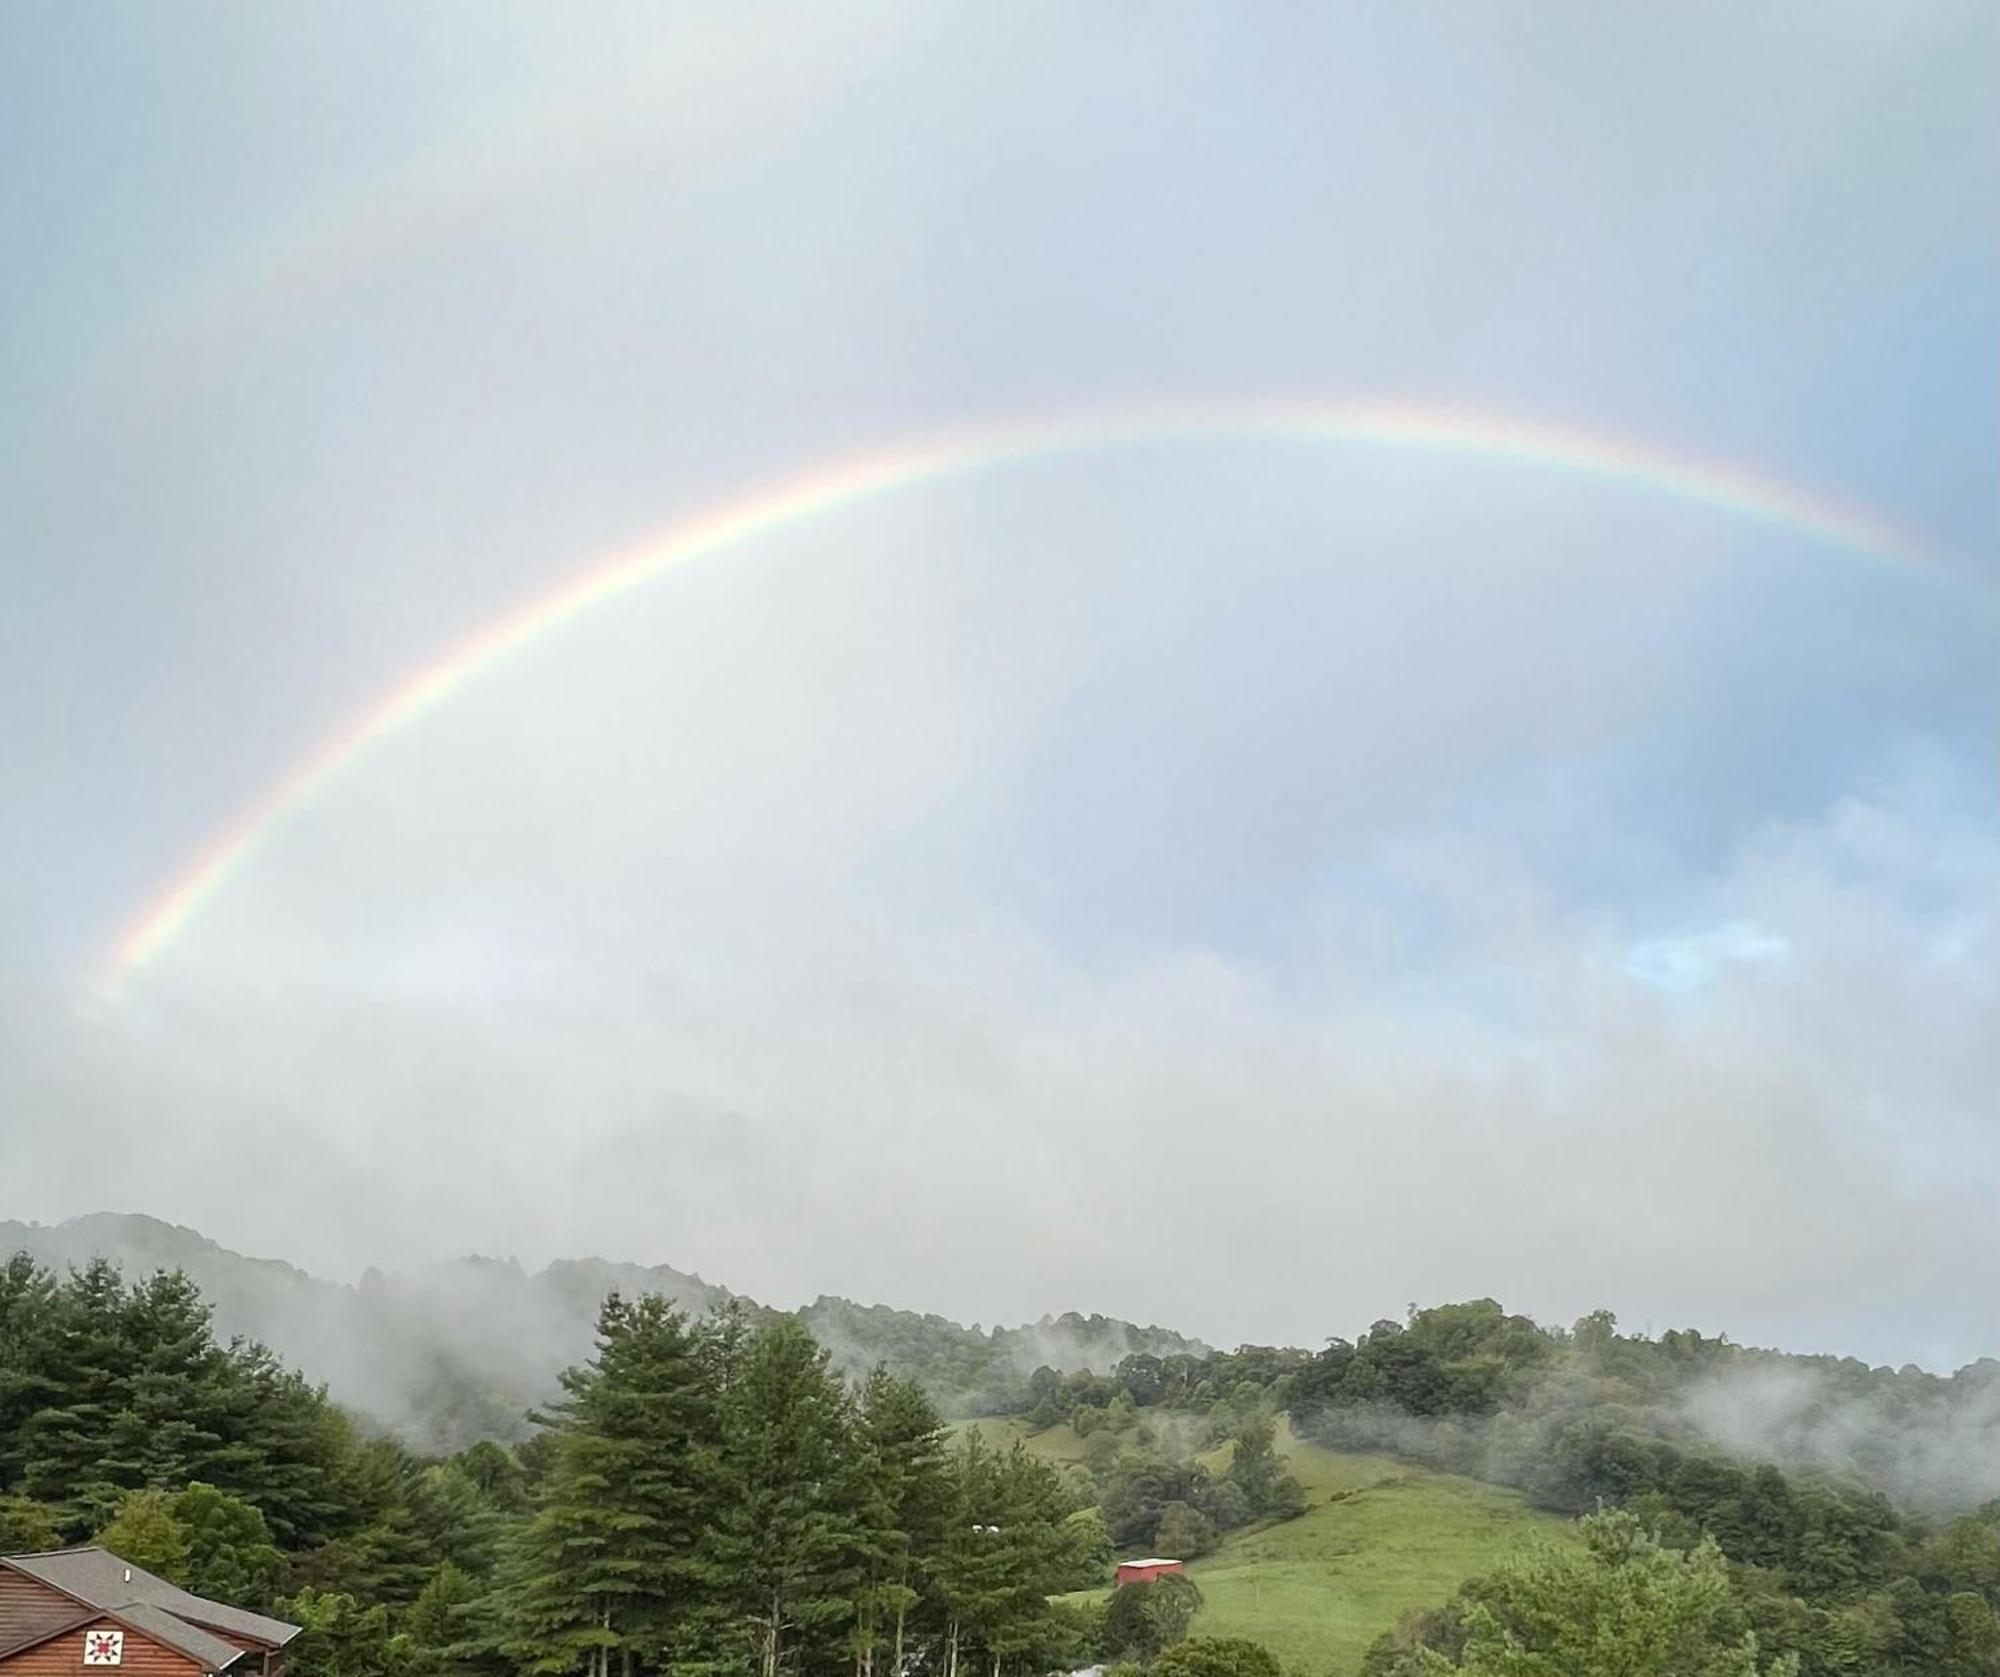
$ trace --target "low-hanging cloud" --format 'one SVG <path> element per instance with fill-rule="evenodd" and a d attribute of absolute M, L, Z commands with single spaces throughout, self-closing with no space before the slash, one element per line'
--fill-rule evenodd
<path fill-rule="evenodd" d="M 1938 1366 L 1982 1352 L 1994 1264 L 1983 1103 L 1994 1067 L 1978 973 L 1993 965 L 1976 827 L 1902 844 L 1915 791 L 1859 802 L 1749 846 L 1717 897 L 1785 941 L 1785 960 L 1722 965 L 1694 990 L 1632 978 L 1623 927 L 1566 913 L 1505 860 L 1463 842 L 1385 855 L 1380 868 L 1454 927 L 1453 960 L 1425 987 L 1406 974 L 1366 1001 L 1383 930 L 1364 901 L 1320 904 L 1313 982 L 1289 987 L 1212 951 L 1153 957 L 1112 973 L 1067 961 L 1016 927 L 911 942 L 815 920 L 743 965 L 660 962 L 621 1014 L 545 993 L 456 1001 L 163 986 L 146 1009 L 93 1019 L 52 998 L 16 995 L 7 1011 L 6 1106 L 39 1121 L 9 1138 L 10 1198 L 32 1192 L 44 1217 L 107 1206 L 151 1209 L 335 1273 L 474 1250 L 669 1260 L 781 1305 L 830 1291 L 993 1322 L 1075 1307 L 1164 1322 L 1210 1339 L 1312 1342 L 1418 1300 L 1489 1294 L 1558 1320 L 1607 1302 L 1627 1321 Z M 1960 865 L 1961 888 L 1912 907 L 1895 867 L 1922 854 L 1925 890 Z M 1882 1043 L 1881 1020 L 1922 1020 L 1927 1051 L 1905 1056 Z"/>

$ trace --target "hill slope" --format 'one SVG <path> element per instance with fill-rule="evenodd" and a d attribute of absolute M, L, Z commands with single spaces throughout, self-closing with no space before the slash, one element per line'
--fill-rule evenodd
<path fill-rule="evenodd" d="M 1195 1629 L 1202 1635 L 1248 1637 L 1266 1644 L 1292 1669 L 1344 1677 L 1356 1671 L 1368 1645 L 1410 1609 L 1434 1607 L 1466 1580 L 1537 1540 L 1568 1540 L 1570 1522 L 1530 1507 L 1519 1493 L 1471 1479 L 1425 1470 L 1386 1456 L 1340 1453 L 1294 1439 L 1284 1433 L 1282 1445 L 1310 1498 L 1309 1510 L 1299 1519 L 1231 1533 L 1216 1552 L 1190 1565 L 1206 1602 Z"/>
<path fill-rule="evenodd" d="M 1227 1535 L 1217 1551 L 1189 1565 L 1205 1600 L 1193 1634 L 1250 1638 L 1272 1649 L 1291 1671 L 1317 1677 L 1353 1677 L 1369 1644 L 1409 1610 L 1436 1607 L 1465 1581 L 1536 1541 L 1571 1541 L 1572 1526 L 1562 1517 L 1533 1509 L 1518 1492 L 1380 1455 L 1340 1452 L 1302 1440 L 1281 1425 L 1278 1444 L 1310 1498 L 1307 1512 L 1297 1519 L 1247 1528 Z M 1083 1443 L 1066 1424 L 1035 1433 L 1019 1420 L 976 1423 L 988 1440 L 1003 1447 L 1018 1439 L 1037 1454 L 1059 1461 L 1080 1460 Z M 1203 1458 L 1219 1468 L 1227 1455 Z"/>
<path fill-rule="evenodd" d="M 263 1341 L 345 1404 L 388 1427 L 420 1449 L 447 1451 L 483 1438 L 519 1439 L 530 1429 L 525 1412 L 556 1395 L 556 1374 L 590 1355 L 596 1311 L 607 1292 L 659 1293 L 698 1313 L 736 1296 L 692 1273 L 589 1258 L 559 1261 L 531 1274 L 512 1259 L 470 1257 L 403 1275 L 369 1270 L 355 1286 L 326 1281 L 281 1261 L 248 1257 L 186 1228 L 145 1216 L 105 1213 L 53 1225 L 0 1221 L 0 1262 L 18 1250 L 58 1272 L 104 1256 L 135 1277 L 163 1268 L 185 1270 L 214 1305 L 218 1333 Z M 1167 1330 L 1072 1313 L 1015 1328 L 971 1329 L 939 1316 L 824 1297 L 796 1312 L 847 1372 L 859 1374 L 879 1360 L 923 1383 L 950 1412 L 966 1413 L 1019 1403 L 1035 1367 L 1106 1371 L 1131 1352 L 1203 1354 L 1207 1346 Z"/>

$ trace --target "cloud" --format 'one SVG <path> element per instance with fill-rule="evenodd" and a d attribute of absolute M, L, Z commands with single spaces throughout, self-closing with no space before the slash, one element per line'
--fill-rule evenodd
<path fill-rule="evenodd" d="M 1632 976 L 1667 991 L 1691 990 L 1708 980 L 1719 965 L 1729 963 L 1782 961 L 1790 952 L 1785 942 L 1751 923 L 1733 922 L 1703 930 L 1643 940 L 1630 947 L 1624 967 Z"/>
<path fill-rule="evenodd" d="M 162 978 L 146 1005 L 93 1024 L 50 1002 L 8 1008 L 5 1107 L 34 1120 L 10 1153 L 10 1196 L 46 1216 L 107 1205 L 145 1207 L 334 1272 L 471 1250 L 668 1260 L 779 1303 L 832 1291 L 995 1321 L 1077 1306 L 1169 1322 L 1212 1339 L 1316 1340 L 1417 1300 L 1490 1293 L 1559 1320 L 1606 1303 L 1627 1320 L 1899 1361 L 1954 1362 L 1986 1350 L 1977 1278 L 2000 1273 L 1989 1214 L 1990 1003 L 1966 977 L 1994 966 L 1984 830 L 1936 827 L 1933 789 L 1905 786 L 1844 800 L 1816 823 L 1758 835 L 1710 890 L 1716 906 L 1791 951 L 1785 960 L 1722 961 L 1696 993 L 1629 976 L 1629 931 L 1559 905 L 1510 858 L 1468 840 L 1384 860 L 1452 931 L 1426 971 L 1364 1001 L 1380 932 L 1363 897 L 1319 904 L 1319 976 L 1303 987 L 1207 951 L 1149 956 L 1115 972 L 1079 965 L 1017 927 L 971 926 L 917 940 L 817 918 L 658 957 L 607 1007 L 608 987 L 425 998 Z M 1962 870 L 1960 889 L 1939 893 L 1937 857 Z"/>

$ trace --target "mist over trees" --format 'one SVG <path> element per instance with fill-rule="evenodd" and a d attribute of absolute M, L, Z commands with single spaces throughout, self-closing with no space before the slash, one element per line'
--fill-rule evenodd
<path fill-rule="evenodd" d="M 728 1308 L 696 1321 L 658 1295 L 603 1303 L 592 1357 L 562 1375 L 562 1396 L 518 1449 L 486 1441 L 440 1459 L 361 1433 L 323 1393 L 249 1343 L 216 1344 L 205 1305 L 187 1277 L 164 1272 L 132 1285 L 101 1260 L 61 1281 L 20 1254 L 0 1272 L 0 1539 L 12 1550 L 94 1540 L 176 1582 L 303 1625 L 289 1668 L 300 1677 L 384 1677 L 453 1672 L 860 1672 L 905 1670 L 919 1647 L 931 1668 L 1020 1673 L 1089 1649 L 1091 1626 L 1049 1598 L 1104 1580 L 1108 1542 L 1073 1481 L 1020 1447 L 995 1453 L 974 1434 L 955 1442 L 922 1389 L 879 1369 L 853 1387 L 798 1320 Z"/>
<path fill-rule="evenodd" d="M 1577 1403 L 1615 1407 L 1648 1434 L 1712 1446 L 1739 1458 L 1850 1478 L 1916 1508 L 1951 1512 L 2000 1496 L 2000 1367 L 1988 1358 L 1950 1375 L 1870 1367 L 1853 1359 L 1762 1351 L 1689 1330 L 1631 1337 L 1603 1312 L 1567 1331 L 1551 1331 L 1486 1301 L 1423 1312 L 1419 1321 L 1379 1323 L 1350 1347 L 1338 1340 L 1322 1351 L 1248 1346 L 1220 1353 L 1171 1330 L 1070 1313 L 1018 1328 L 970 1329 L 941 1317 L 823 1297 L 796 1313 L 849 1379 L 880 1363 L 919 1384 L 950 1415 L 1027 1414 L 1043 1424 L 1071 1418 L 1086 1432 L 1116 1399 L 1186 1412 L 1249 1390 L 1319 1412 L 1325 1440 L 1402 1449 L 1459 1470 L 1528 1485 L 1506 1456 L 1522 1426 L 1547 1428 Z M 558 1262 L 531 1276 L 510 1261 L 471 1259 L 401 1278 L 371 1273 L 355 1288 L 322 1281 L 286 1264 L 240 1256 L 190 1231 L 149 1218 L 101 1215 L 54 1227 L 0 1222 L 0 1252 L 23 1250 L 57 1271 L 104 1255 L 132 1274 L 184 1269 L 214 1307 L 220 1333 L 265 1343 L 345 1405 L 423 1452 L 449 1453 L 482 1439 L 522 1442 L 534 1432 L 527 1414 L 558 1396 L 560 1372 L 589 1356 L 597 1307 L 609 1292 L 662 1295 L 697 1317 L 734 1301 L 755 1321 L 769 1312 L 685 1271 L 584 1260 Z M 1510 1420 L 1496 1429 L 1490 1422 L 1505 1397 Z"/>
<path fill-rule="evenodd" d="M 100 1214 L 53 1226 L 0 1221 L 0 1254 L 23 1251 L 56 1270 L 105 1257 L 133 1274 L 182 1269 L 202 1287 L 222 1333 L 264 1343 L 351 1408 L 421 1450 L 448 1453 L 481 1439 L 522 1440 L 531 1434 L 528 1411 L 557 1397 L 561 1372 L 590 1355 L 597 1309 L 606 1294 L 659 1295 L 698 1316 L 735 1302 L 756 1320 L 775 1313 L 685 1271 L 588 1259 L 558 1261 L 531 1275 L 511 1260 L 471 1258 L 401 1276 L 370 1270 L 355 1287 L 328 1282 L 282 1262 L 244 1257 L 186 1229 L 143 1216 Z M 1037 1367 L 1108 1370 L 1130 1354 L 1205 1354 L 1202 1343 L 1168 1330 L 1073 1313 L 1014 1328 L 970 1329 L 940 1316 L 822 1297 L 795 1313 L 848 1377 L 860 1378 L 879 1361 L 917 1381 L 954 1416 L 1012 1412 L 1024 1406 L 1028 1378 Z"/>
<path fill-rule="evenodd" d="M 1196 1555 L 1234 1529 L 1296 1517 L 1307 1502 L 1276 1446 L 1276 1417 L 1333 1446 L 1360 1443 L 1517 1486 L 1541 1506 L 1586 1516 L 1586 1553 L 1528 1558 L 1389 1630 L 1370 1659 L 1378 1677 L 1433 1671 L 1629 1673 L 1618 1626 L 1643 1625 L 1686 1658 L 1670 1668 L 1740 1677 L 1988 1677 L 2000 1652 L 2000 1502 L 1959 1513 L 1910 1506 L 1845 1476 L 1734 1457 L 1692 1429 L 1686 1395 L 1723 1375 L 1780 1361 L 1689 1332 L 1635 1339 L 1603 1314 L 1548 1330 L 1485 1300 L 1421 1311 L 1315 1353 L 1254 1348 L 1212 1355 L 1133 1353 L 1107 1375 L 1034 1370 L 1018 1401 L 1074 1429 L 1082 1459 L 1065 1465 L 951 1430 L 923 1385 L 884 1366 L 851 1380 L 801 1319 L 728 1302 L 699 1317 L 658 1295 L 609 1295 L 596 1314 L 593 1344 L 520 1438 L 424 1455 L 361 1424 L 258 1344 L 216 1339 L 201 1292 L 179 1272 L 130 1281 L 101 1260 L 61 1278 L 20 1254 L 0 1268 L 0 1541 L 11 1551 L 94 1539 L 173 1580 L 301 1623 L 294 1677 L 502 1677 L 502 1673 L 710 1673 L 714 1677 L 1021 1677 L 1097 1656 L 1152 1663 L 1155 1676 L 1270 1677 L 1255 1654 L 1198 1633 L 1200 1589 L 1173 1579 L 1093 1600 L 1117 1548 Z M 1977 1369 L 1948 1382 L 1892 1377 L 1913 1414 L 1983 1389 Z"/>

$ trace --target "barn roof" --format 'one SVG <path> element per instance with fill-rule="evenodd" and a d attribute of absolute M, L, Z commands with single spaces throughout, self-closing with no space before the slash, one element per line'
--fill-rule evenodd
<path fill-rule="evenodd" d="M 199 1661 L 205 1670 L 219 1672 L 243 1655 L 244 1650 L 160 1607 L 141 1601 L 106 1611 L 108 1615 L 162 1644 Z"/>
<path fill-rule="evenodd" d="M 246 1651 L 143 1602 L 115 1609 L 88 1609 L 66 1620 L 31 1631 L 0 1650 L 1 1659 L 109 1619 L 199 1663 L 206 1672 L 221 1672 L 235 1661 L 244 1658 Z"/>
<path fill-rule="evenodd" d="M 216 1631 L 241 1636 L 272 1646 L 284 1646 L 300 1633 L 298 1626 L 192 1594 L 98 1546 L 81 1547 L 1 1557 L 0 1564 L 24 1573 L 90 1607 L 120 1619 L 216 1670 L 235 1658 L 241 1650 L 211 1633 Z"/>

